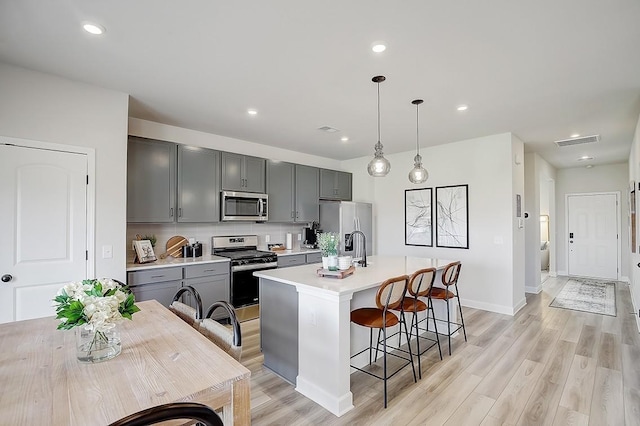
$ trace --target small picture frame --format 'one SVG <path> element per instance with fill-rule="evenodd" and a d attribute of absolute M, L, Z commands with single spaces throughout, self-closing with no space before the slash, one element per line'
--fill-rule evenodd
<path fill-rule="evenodd" d="M 157 260 L 150 240 L 137 240 L 133 242 L 136 255 L 136 263 L 147 263 L 152 262 Z"/>

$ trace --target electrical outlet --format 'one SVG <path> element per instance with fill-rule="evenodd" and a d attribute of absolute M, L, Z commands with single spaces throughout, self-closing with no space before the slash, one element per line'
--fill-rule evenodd
<path fill-rule="evenodd" d="M 270 235 L 265 235 L 265 242 L 268 243 L 272 240 L 270 240 Z"/>
<path fill-rule="evenodd" d="M 302 234 L 297 234 L 297 240 L 300 241 L 302 240 Z"/>
<path fill-rule="evenodd" d="M 316 312 L 314 311 L 310 311 L 309 314 L 309 321 L 312 326 L 316 326 L 317 325 L 316 316 Z"/>

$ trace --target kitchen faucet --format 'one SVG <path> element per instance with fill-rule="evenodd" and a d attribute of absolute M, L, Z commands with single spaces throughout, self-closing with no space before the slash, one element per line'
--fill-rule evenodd
<path fill-rule="evenodd" d="M 367 267 L 366 246 L 366 237 L 365 235 L 362 231 L 356 230 L 350 234 L 349 233 L 345 242 L 345 249 L 347 245 L 348 246 L 351 246 L 353 243 L 353 235 L 358 234 L 362 236 L 363 244 L 363 259 L 358 263 L 360 263 L 362 267 Z"/>

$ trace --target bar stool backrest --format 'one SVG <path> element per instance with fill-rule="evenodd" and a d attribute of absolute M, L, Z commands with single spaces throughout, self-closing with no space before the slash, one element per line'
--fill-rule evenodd
<path fill-rule="evenodd" d="M 457 262 L 453 262 L 447 265 L 444 270 L 442 274 L 442 284 L 445 286 L 457 285 L 457 283 L 461 267 L 461 264 L 458 260 Z"/>
<path fill-rule="evenodd" d="M 193 326 L 197 326 L 197 324 L 202 318 L 203 314 L 203 310 L 201 298 L 196 289 L 191 286 L 184 286 L 177 291 L 172 302 L 169 306 L 169 309 L 187 323 Z M 181 298 L 184 293 L 189 293 L 195 301 L 195 307 L 193 307 L 180 301 Z"/>
<path fill-rule="evenodd" d="M 425 268 L 417 271 L 413 273 L 409 279 L 408 291 L 412 296 L 417 297 L 424 297 L 429 296 L 433 284 L 435 279 L 436 272 L 436 268 Z"/>
<path fill-rule="evenodd" d="M 408 275 L 404 275 L 385 280 L 380 286 L 376 295 L 376 304 L 379 309 L 387 310 L 388 309 L 399 310 L 400 308 L 407 289 Z"/>

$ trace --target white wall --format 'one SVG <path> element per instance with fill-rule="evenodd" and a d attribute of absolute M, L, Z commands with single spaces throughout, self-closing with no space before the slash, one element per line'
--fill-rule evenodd
<path fill-rule="evenodd" d="M 620 191 L 620 215 L 618 219 L 620 224 L 621 248 L 621 267 L 620 276 L 622 280 L 627 280 L 629 276 L 629 250 L 628 217 L 629 213 L 627 197 L 629 176 L 628 164 L 624 163 L 596 166 L 589 169 L 582 167 L 557 170 L 556 193 L 556 210 L 557 214 L 556 241 L 557 254 L 556 258 L 558 275 L 567 275 L 567 264 L 566 195 L 578 193 L 605 192 Z"/>
<path fill-rule="evenodd" d="M 640 191 L 640 159 L 640 117 L 636 127 L 628 164 L 629 171 L 628 180 L 633 181 L 636 188 L 636 221 L 640 220 L 638 216 L 640 201 L 638 194 Z M 628 265 L 630 284 L 630 289 L 634 306 L 634 312 L 640 315 L 640 270 L 637 265 L 640 263 L 640 249 L 635 253 L 630 253 Z M 640 316 L 636 316 L 638 328 L 640 329 Z M 640 245 L 637 238 L 636 245 Z M 640 232 L 637 231 L 637 235 L 640 236 Z M 628 233 L 623 231 L 624 234 Z"/>
<path fill-rule="evenodd" d="M 525 222 L 525 250 L 526 254 L 525 265 L 525 287 L 527 292 L 536 293 L 541 292 L 541 262 L 540 243 L 541 239 L 539 218 L 541 214 L 549 214 L 551 242 L 549 250 L 550 256 L 550 272 L 555 270 L 555 260 L 552 254 L 555 253 L 555 239 L 552 231 L 555 227 L 556 220 L 555 203 L 550 197 L 554 190 L 556 171 L 552 166 L 536 153 L 527 153 L 525 157 L 525 209 L 529 215 Z"/>
<path fill-rule="evenodd" d="M 129 118 L 129 131 L 130 135 L 201 147 L 283 161 L 336 170 L 340 170 L 340 161 L 332 159 L 297 152 L 232 138 L 168 125 L 135 118 Z"/>
<path fill-rule="evenodd" d="M 524 302 L 524 272 L 521 266 L 524 254 L 524 237 L 515 220 L 515 192 L 524 194 L 524 168 L 513 164 L 516 153 L 522 158 L 522 143 L 507 133 L 442 145 L 421 150 L 424 165 L 431 177 L 425 184 L 418 186 L 411 184 L 408 179 L 408 173 L 412 169 L 415 152 L 406 152 L 387 156 L 391 164 L 391 172 L 384 178 L 370 178 L 366 171 L 366 165 L 371 158 L 367 157 L 343 162 L 342 168 L 353 173 L 354 179 L 353 192 L 355 200 L 373 202 L 375 207 L 374 226 L 377 241 L 373 252 L 383 255 L 410 255 L 460 260 L 464 263 L 460 279 L 462 301 L 465 305 L 512 315 Z M 443 186 L 457 184 L 469 184 L 469 216 L 470 230 L 468 250 L 444 248 L 405 246 L 404 241 L 404 189 Z"/>
<path fill-rule="evenodd" d="M 32 71 L 0 63 L 0 134 L 17 138 L 92 148 L 95 150 L 96 174 L 95 252 L 95 276 L 100 277 L 112 277 L 125 280 L 126 172 L 126 155 L 128 98 L 126 94 L 64 79 L 51 75 Z M 112 245 L 114 256 L 110 259 L 102 259 L 102 245 Z"/>
<path fill-rule="evenodd" d="M 518 138 L 511 133 L 511 150 L 510 154 L 512 182 L 511 195 L 511 204 L 512 202 L 511 218 L 515 218 L 510 221 L 512 233 L 511 239 L 512 257 L 512 305 L 515 312 L 526 304 L 525 293 L 525 248 L 524 207 L 526 204 L 524 162 L 524 143 Z M 516 194 L 521 195 L 521 218 L 517 218 L 517 201 Z"/>

